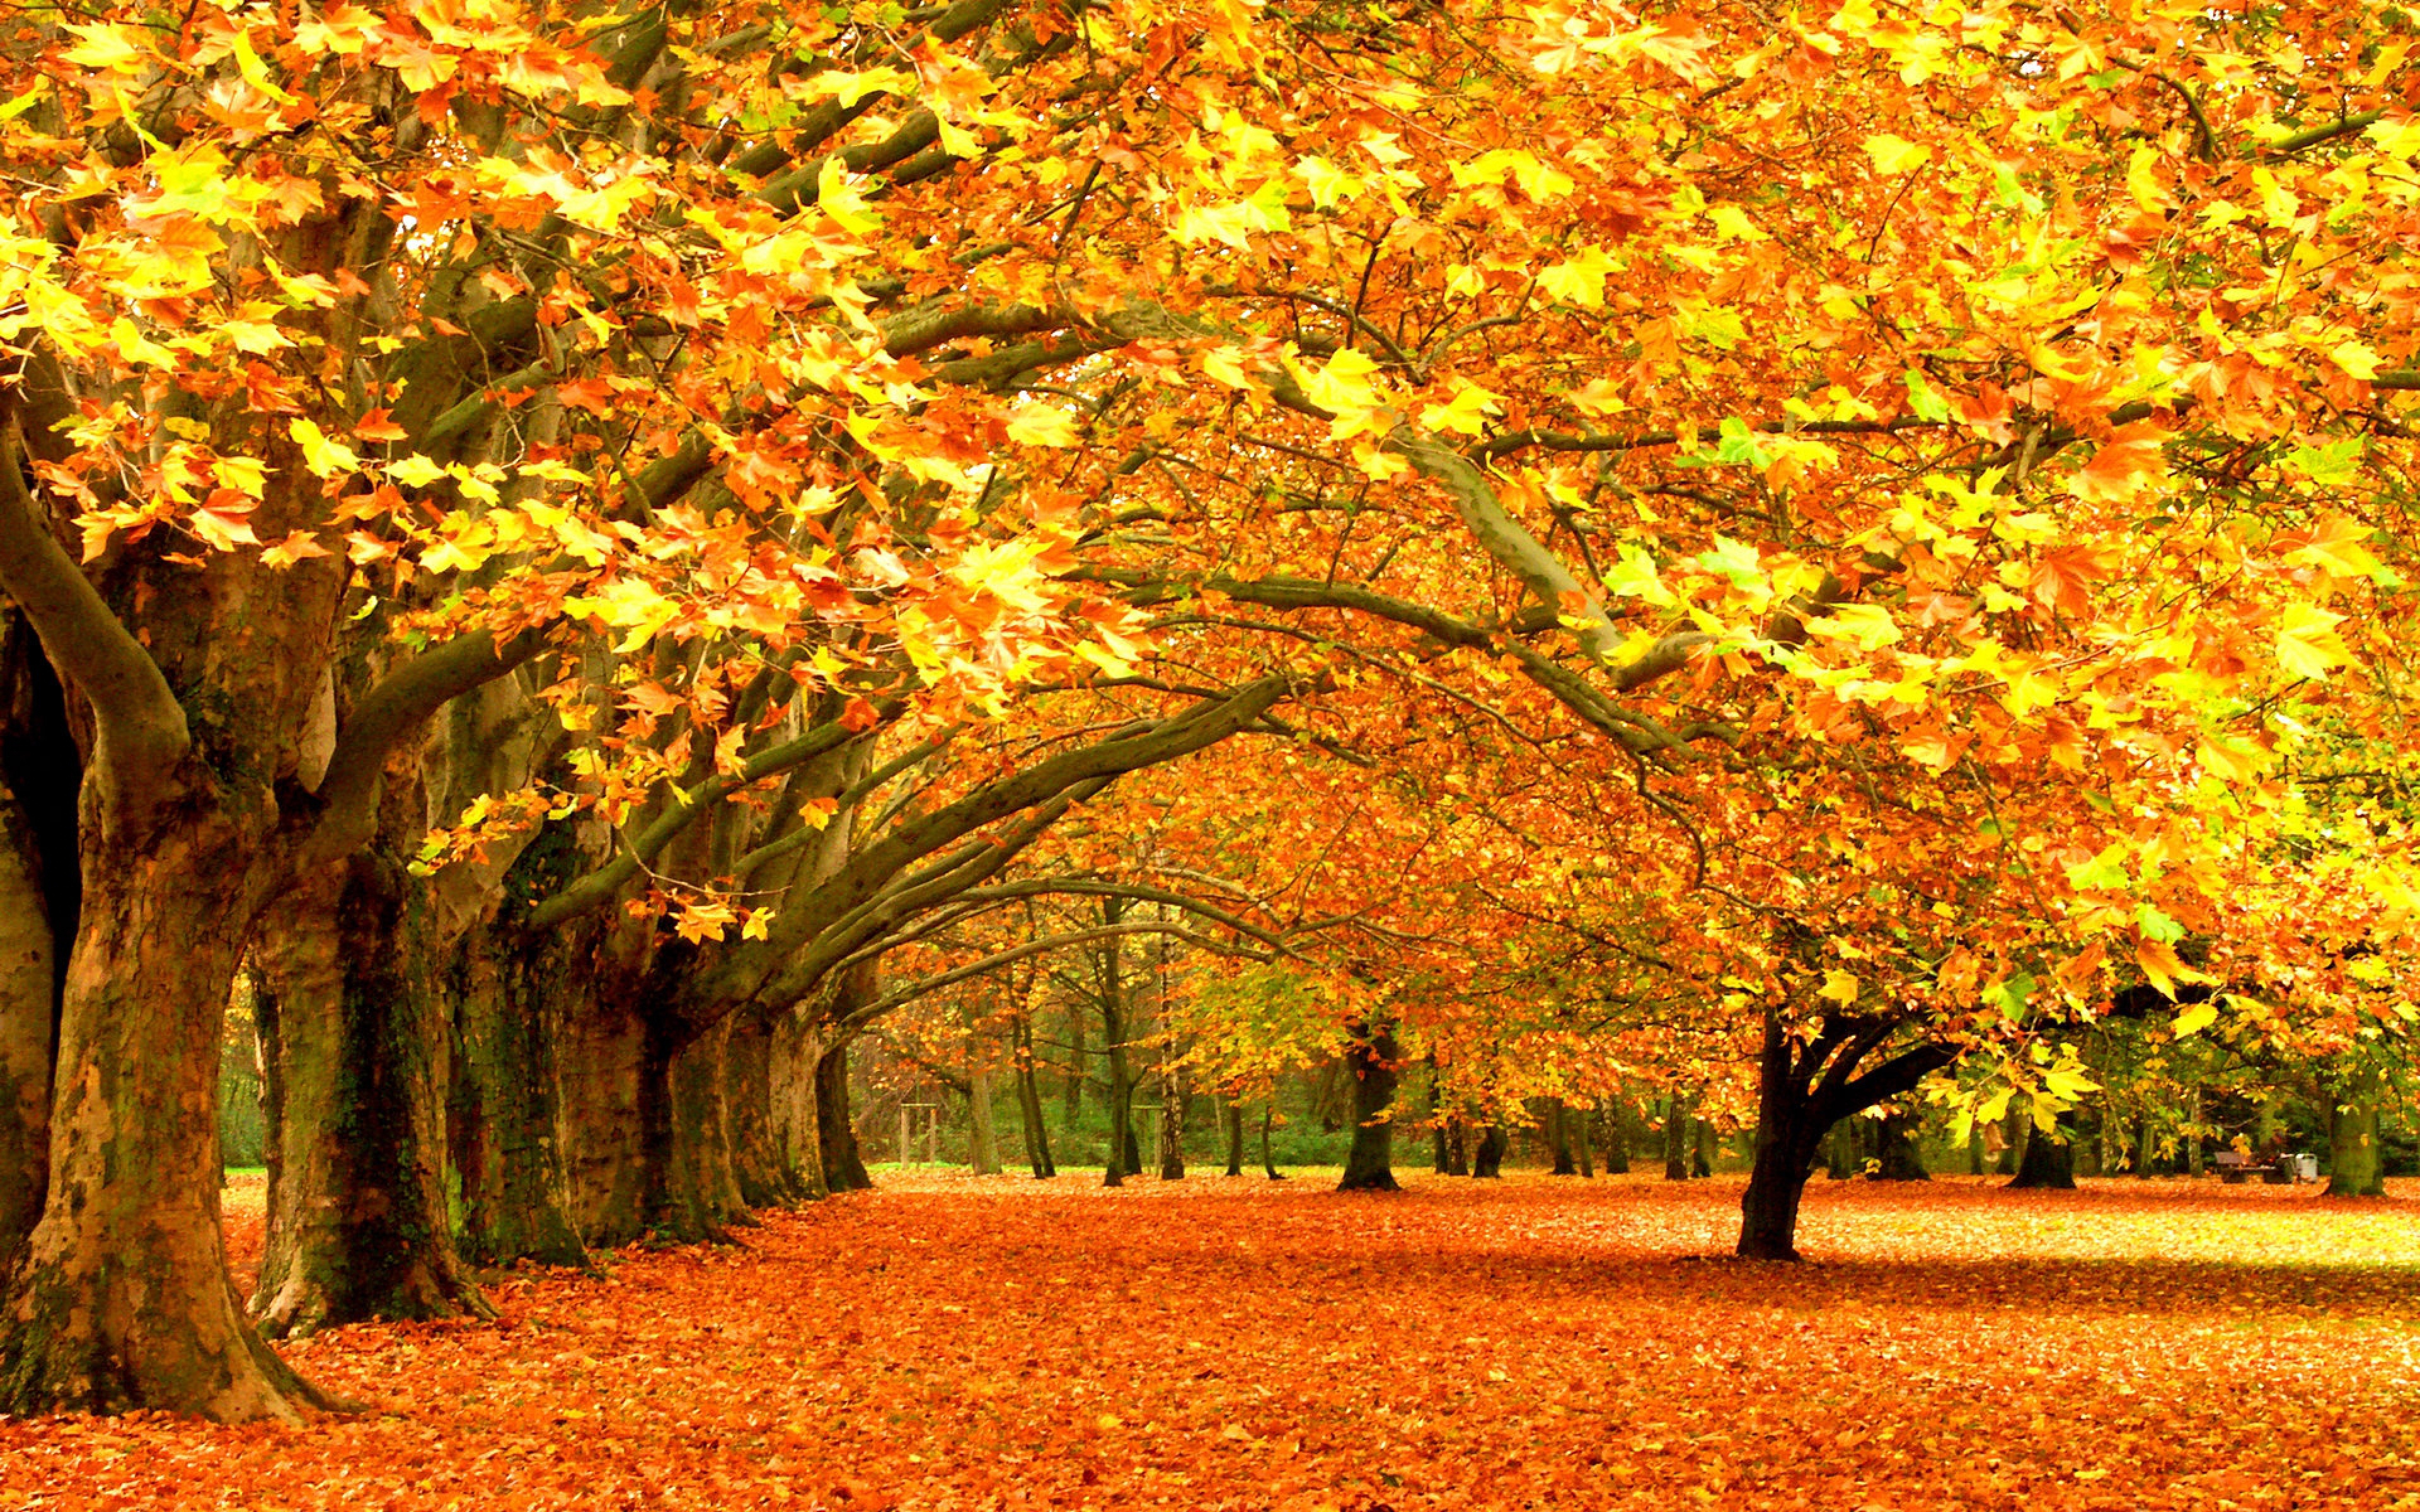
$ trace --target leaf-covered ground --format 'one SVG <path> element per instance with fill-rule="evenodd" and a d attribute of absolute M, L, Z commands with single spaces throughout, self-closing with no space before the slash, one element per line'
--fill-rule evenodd
<path fill-rule="evenodd" d="M 1738 1182 L 1415 1180 L 1404 1195 L 1338 1196 L 1314 1179 L 1136 1182 L 895 1178 L 883 1190 L 768 1218 L 744 1247 L 611 1257 L 603 1278 L 523 1274 L 499 1281 L 499 1324 L 345 1328 L 292 1349 L 304 1371 L 378 1410 L 297 1430 L 217 1428 L 161 1418 L 0 1423 L 0 1507 L 1203 1507 L 2420 1508 L 2420 1182 L 2383 1204 L 2334 1203 L 2285 1189 L 2110 1180 L 2073 1194 L 2020 1196 L 1961 1180 L 1906 1189 L 1817 1181 L 1802 1234 L 1809 1266 L 1748 1266 L 1715 1257 L 1732 1237 Z M 257 1193 L 231 1193 L 231 1240 L 245 1259 L 258 1245 Z"/>

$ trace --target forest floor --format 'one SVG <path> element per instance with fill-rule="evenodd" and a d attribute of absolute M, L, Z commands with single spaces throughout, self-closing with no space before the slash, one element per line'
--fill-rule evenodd
<path fill-rule="evenodd" d="M 218 1428 L 163 1417 L 0 1422 L 0 1508 L 655 1507 L 877 1509 L 1047 1506 L 1390 1509 L 1464 1507 L 2420 1508 L 2420 1182 L 2397 1181 L 2387 1203 L 2329 1202 L 2307 1189 L 2110 1180 L 2067 1194 L 2012 1194 L 1962 1179 L 1913 1187 L 1814 1182 L 1796 1268 L 1730 1261 L 1740 1180 L 1412 1179 L 1404 1194 L 1337 1196 L 1316 1178 L 1137 1181 L 1115 1193 L 1075 1172 L 1050 1183 L 945 1174 L 888 1177 L 883 1189 L 768 1217 L 740 1245 L 607 1256 L 601 1277 L 526 1272 L 494 1278 L 497 1323 L 346 1327 L 287 1348 L 303 1372 L 373 1409 L 299 1428 Z M 229 1190 L 228 1230 L 240 1271 L 257 1262 L 259 1190 L 255 1177 Z"/>

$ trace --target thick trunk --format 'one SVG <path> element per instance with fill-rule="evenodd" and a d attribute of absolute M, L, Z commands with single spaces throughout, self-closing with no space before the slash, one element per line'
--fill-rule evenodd
<path fill-rule="evenodd" d="M 1742 1258 L 1792 1262 L 1801 1258 L 1795 1245 L 1795 1227 L 1805 1187 L 1831 1124 L 1795 1063 L 1792 1042 L 1777 1015 L 1767 1014 L 1760 1062 L 1759 1116 L 1753 1166 L 1742 1202 L 1743 1224 L 1735 1251 Z"/>
<path fill-rule="evenodd" d="M 735 1015 L 730 1021 L 724 1049 L 726 1082 L 725 1099 L 731 1153 L 740 1200 L 751 1208 L 780 1207 L 799 1197 L 777 1136 L 773 1114 L 775 1098 L 773 1029 L 760 1013 L 750 1011 Z"/>
<path fill-rule="evenodd" d="M 5 782 L 0 780 L 0 1275 L 7 1275 L 9 1261 L 31 1234 L 41 1213 L 45 1190 L 55 1010 L 54 939 L 40 885 L 40 871 L 35 837 Z"/>
<path fill-rule="evenodd" d="M 1159 1178 L 1164 1180 L 1182 1180 L 1186 1175 L 1183 1146 L 1187 1095 L 1182 1086 L 1181 1072 L 1164 1072 L 1156 1149 Z"/>
<path fill-rule="evenodd" d="M 1718 1135 L 1713 1121 L 1702 1118 L 1694 1119 L 1694 1148 L 1692 1157 L 1692 1176 L 1698 1179 L 1709 1178 L 1714 1174 L 1719 1152 Z"/>
<path fill-rule="evenodd" d="M 1491 1122 L 1484 1129 L 1472 1154 L 1471 1174 L 1474 1179 L 1500 1179 L 1501 1163 L 1509 1145 L 1508 1135 L 1500 1124 Z"/>
<path fill-rule="evenodd" d="M 748 1220 L 732 1156 L 725 1093 L 727 1018 L 702 1033 L 668 1022 L 670 1014 L 649 1013 L 642 1039 L 637 1081 L 641 1227 L 659 1241 L 678 1243 L 728 1241 L 727 1227 Z"/>
<path fill-rule="evenodd" d="M 12 615 L 0 620 L 0 1279 L 40 1219 L 47 1184 L 49 1119 L 64 979 L 75 937 L 81 888 L 78 820 L 82 764 L 58 678 L 31 628 Z"/>
<path fill-rule="evenodd" d="M 1445 1174 L 1451 1176 L 1467 1177 L 1471 1174 L 1469 1161 L 1469 1125 L 1463 1119 L 1457 1117 L 1449 1119 L 1446 1130 L 1446 1158 Z"/>
<path fill-rule="evenodd" d="M 1354 1078 L 1354 1135 L 1339 1190 L 1399 1190 L 1399 1185 L 1391 1170 L 1392 1103 L 1399 1075 L 1398 1046 L 1391 1024 L 1380 1024 L 1357 1034 L 1345 1059 Z"/>
<path fill-rule="evenodd" d="M 1228 1098 L 1220 1100 L 1220 1115 L 1225 1154 L 1224 1176 L 1241 1178 L 1244 1154 L 1244 1131 L 1241 1103 L 1237 1099 Z"/>
<path fill-rule="evenodd" d="M 2369 1197 L 2384 1196 L 2381 1107 L 2382 1079 L 2373 1071 L 2349 1077 L 2336 1089 L 2329 1103 L 2330 1179 L 2324 1194 L 2331 1196 Z"/>
<path fill-rule="evenodd" d="M 525 1259 L 550 1265 L 584 1266 L 588 1258 L 575 1222 L 564 1156 L 559 1055 L 566 1014 L 585 1004 L 581 985 L 588 980 L 584 932 L 575 929 L 535 939 L 504 934 L 482 926 L 469 930 L 455 949 L 452 1077 L 448 1100 L 449 1146 L 459 1188 L 458 1242 L 463 1256 L 474 1263 L 503 1266 Z"/>
<path fill-rule="evenodd" d="M 1286 1180 L 1285 1176 L 1277 1168 L 1273 1158 L 1271 1134 L 1275 1111 L 1273 1102 L 1270 1105 L 1264 1106 L 1260 1134 L 1260 1148 L 1266 1179 L 1273 1180 Z"/>
<path fill-rule="evenodd" d="M 2075 1132 L 2071 1115 L 2063 1114 L 2058 1117 L 2056 1134 L 2035 1130 L 2025 1146 L 2019 1168 L 2008 1189 L 2074 1189 L 2073 1159 Z"/>
<path fill-rule="evenodd" d="M 1562 1114 L 1567 1133 L 1567 1142 L 1576 1161 L 1579 1176 L 1584 1180 L 1592 1180 L 1595 1174 L 1592 1149 L 1597 1114 L 1593 1109 L 1574 1110 L 1566 1107 Z"/>
<path fill-rule="evenodd" d="M 372 1319 L 412 1320 L 494 1314 L 458 1257 L 447 1210 L 444 1152 L 445 1009 L 431 975 L 434 963 L 413 882 L 395 856 L 372 851 L 323 869 L 280 901 L 258 941 L 256 1011 L 266 1072 L 270 1181 L 266 1248 L 250 1312 L 270 1337 L 302 1335 L 328 1326 Z"/>
<path fill-rule="evenodd" d="M 215 1093 L 225 1011 L 244 938 L 265 891 L 255 871 L 262 836 L 252 827 L 185 816 L 135 847 L 98 849 L 85 868 L 79 934 L 68 969 L 49 1134 L 44 1213 L 23 1248 L 0 1311 L 0 1412 L 171 1410 L 225 1421 L 299 1420 L 300 1406 L 331 1404 L 281 1362 L 244 1318 L 226 1268 L 220 1221 Z"/>
<path fill-rule="evenodd" d="M 834 1193 L 873 1189 L 874 1184 L 864 1164 L 854 1131 L 850 1109 L 845 1041 L 827 1047 L 818 1063 L 815 1077 L 816 1119 L 823 1169 L 828 1190 Z"/>
<path fill-rule="evenodd" d="M 784 1181 L 799 1200 L 818 1200 L 830 1195 L 822 1161 L 822 1142 L 817 1073 L 824 1048 L 823 1034 L 810 1011 L 795 1010 L 781 1014 L 774 1026 L 770 1049 L 770 1124 Z"/>
<path fill-rule="evenodd" d="M 1918 1121 L 1914 1113 L 1900 1111 L 1891 1113 L 1881 1122 L 1879 1149 L 1873 1180 L 1890 1181 L 1929 1181 L 1931 1177 L 1922 1161 L 1916 1139 Z"/>

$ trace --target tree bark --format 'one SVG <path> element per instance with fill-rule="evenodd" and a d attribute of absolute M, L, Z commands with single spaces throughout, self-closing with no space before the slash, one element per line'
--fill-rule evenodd
<path fill-rule="evenodd" d="M 1450 1176 L 1468 1177 L 1471 1173 L 1469 1162 L 1469 1125 L 1458 1116 L 1448 1119 L 1446 1131 L 1447 1149 L 1445 1173 Z"/>
<path fill-rule="evenodd" d="M 424 901 L 399 859 L 379 848 L 318 870 L 282 902 L 256 949 L 259 987 L 255 1006 L 266 1075 L 269 1180 L 267 1239 L 250 1313 L 270 1337 L 297 1336 L 347 1322 L 495 1316 L 457 1256 L 445 1191 L 445 1009 L 435 984 Z"/>
<path fill-rule="evenodd" d="M 1243 1176 L 1244 1138 L 1242 1108 L 1240 1101 L 1230 1096 L 1219 1099 L 1221 1128 L 1225 1156 L 1224 1177 L 1239 1177 Z"/>
<path fill-rule="evenodd" d="M 1634 1118 L 1627 1098 L 1616 1098 L 1608 1103 L 1605 1111 L 1605 1140 L 1603 1148 L 1603 1169 L 1606 1175 L 1628 1174 L 1632 1167 L 1630 1147 Z"/>
<path fill-rule="evenodd" d="M 872 1189 L 874 1185 L 861 1155 L 850 1115 L 845 1040 L 830 1046 L 821 1057 L 816 1069 L 816 1114 L 823 1168 L 828 1189 L 833 1193 Z"/>
<path fill-rule="evenodd" d="M 465 933 L 456 951 L 453 1069 L 448 1108 L 449 1146 L 460 1191 L 459 1244 L 465 1259 L 501 1267 L 525 1259 L 550 1265 L 585 1267 L 588 1257 L 573 1214 L 561 1128 L 562 1089 L 558 1055 L 566 1016 L 583 1006 L 591 932 L 575 924 L 536 938 L 477 926 Z"/>
<path fill-rule="evenodd" d="M 0 1411 L 27 1415 L 63 1409 L 110 1412 L 154 1407 L 227 1421 L 300 1421 L 300 1407 L 335 1405 L 280 1361 L 244 1318 L 229 1276 L 222 1237 L 215 1094 L 224 1013 L 244 938 L 263 900 L 255 830 L 204 812 L 127 846 L 95 846 L 85 870 L 80 933 L 69 965 L 52 1109 L 44 1213 L 22 1251 L 0 1318 Z"/>
<path fill-rule="evenodd" d="M 1099 959 L 1104 1048 L 1109 1073 L 1109 1149 L 1104 1180 L 1106 1186 L 1120 1186 L 1127 1175 L 1140 1175 L 1140 1149 L 1132 1129 L 1133 1077 L 1125 1043 L 1126 1025 L 1122 937 L 1112 937 L 1102 944 Z M 1105 897 L 1102 909 L 1103 923 L 1113 926 L 1124 917 L 1125 901 Z"/>
<path fill-rule="evenodd" d="M 2071 1113 L 2059 1114 L 2055 1134 L 2034 1129 L 2023 1153 L 2018 1171 L 2007 1189 L 2035 1189 L 2073 1190 L 2076 1184 L 2073 1172 L 2074 1127 Z"/>
<path fill-rule="evenodd" d="M 2385 1196 L 2382 1154 L 2381 1105 L 2383 1079 L 2374 1071 L 2366 1070 L 2346 1077 L 2329 1097 L 2330 1178 L 2324 1194 L 2329 1196 L 2377 1197 Z"/>
<path fill-rule="evenodd" d="M 1399 1076 L 1398 1045 L 1391 1022 L 1357 1025 L 1344 1060 L 1354 1078 L 1353 1114 L 1355 1122 L 1353 1139 L 1339 1190 L 1399 1190 L 1399 1184 L 1391 1170 L 1392 1103 Z"/>
<path fill-rule="evenodd" d="M 34 836 L 8 787 L 0 784 L 0 1276 L 28 1239 L 40 1216 L 47 1182 L 48 1132 L 56 1000 L 53 933 L 40 884 L 40 864 Z"/>
<path fill-rule="evenodd" d="M 1667 1096 L 1663 1132 L 1665 1180 L 1683 1182 L 1690 1178 L 1692 1150 L 1690 1132 L 1691 1115 L 1694 1098 L 1686 1098 L 1676 1090 Z"/>
<path fill-rule="evenodd" d="M 730 1019 L 700 1032 L 679 1023 L 669 1012 L 644 1012 L 638 1080 L 640 1226 L 660 1242 L 729 1242 L 729 1227 L 749 1222 L 732 1156 L 726 1095 L 727 1069 L 724 1052 Z"/>
<path fill-rule="evenodd" d="M 1568 1125 L 1569 1112 L 1559 1096 L 1540 1099 L 1540 1125 L 1550 1161 L 1550 1174 L 1554 1176 L 1571 1176 L 1578 1174 L 1578 1165 L 1575 1160 Z"/>
<path fill-rule="evenodd" d="M 1020 1012 L 1014 1022 L 1017 1099 L 1027 1157 L 1034 1180 L 1047 1180 L 1055 1177 L 1055 1165 L 1051 1156 L 1035 1067 L 1030 1019 Z"/>
<path fill-rule="evenodd" d="M 1271 1132 L 1274 1116 L 1274 1102 L 1264 1107 L 1264 1116 L 1261 1123 L 1260 1141 L 1261 1152 L 1266 1179 L 1274 1181 L 1287 1179 L 1277 1167 L 1273 1160 Z"/>
<path fill-rule="evenodd" d="M 1499 1179 L 1501 1174 L 1501 1163 L 1509 1145 L 1509 1139 L 1501 1124 L 1492 1121 L 1484 1127 L 1472 1155 L 1471 1175 L 1477 1179 Z"/>
<path fill-rule="evenodd" d="M 748 1010 L 732 1017 L 724 1047 L 726 1080 L 725 1100 L 732 1160 L 740 1199 L 750 1209 L 777 1207 L 795 1201 L 800 1195 L 781 1149 L 773 1115 L 776 1097 L 774 1031 L 762 1013 Z"/>

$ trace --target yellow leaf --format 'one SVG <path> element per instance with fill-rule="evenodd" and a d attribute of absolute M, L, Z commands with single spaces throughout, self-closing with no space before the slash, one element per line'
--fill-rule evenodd
<path fill-rule="evenodd" d="M 2134 960 L 2149 981 L 2165 996 L 2174 1000 L 2176 980 L 2209 981 L 2207 976 L 2184 964 L 2171 945 L 2146 937 L 2137 942 Z"/>
<path fill-rule="evenodd" d="M 1931 159 L 1931 148 L 1891 133 L 1880 133 L 1865 140 L 1864 148 L 1879 172 L 1886 176 L 1897 176 L 1920 166 Z"/>
<path fill-rule="evenodd" d="M 1008 439 L 1021 444 L 1068 448 L 1076 444 L 1078 439 L 1070 416 L 1063 409 L 1047 403 L 1036 402 L 1023 405 L 1009 416 Z"/>
<path fill-rule="evenodd" d="M 2353 658 L 2335 628 L 2344 617 L 2308 603 L 2296 603 L 2286 609 L 2275 642 L 2275 653 L 2280 668 L 2290 675 L 2316 680 L 2324 679 L 2333 669 L 2351 663 Z"/>
<path fill-rule="evenodd" d="M 1819 996 L 1846 1006 L 1855 1003 L 1859 991 L 1859 980 L 1854 974 L 1837 969 L 1826 970 L 1823 982 L 1818 993 Z"/>
<path fill-rule="evenodd" d="M 361 459 L 351 449 L 328 438 L 314 423 L 299 417 L 289 422 L 289 433 L 302 449 L 306 468 L 316 476 L 325 479 L 357 471 L 362 468 Z"/>
<path fill-rule="evenodd" d="M 1605 285 L 1608 274 L 1617 270 L 1618 265 L 1601 246 L 1590 245 L 1575 256 L 1543 270 L 1538 277 L 1539 287 L 1548 296 L 1590 310 L 1603 307 Z"/>
<path fill-rule="evenodd" d="M 818 180 L 817 205 L 844 228 L 853 233 L 863 234 L 877 229 L 882 224 L 880 217 L 868 208 L 866 199 L 847 184 L 848 175 L 837 153 L 825 160 Z"/>
<path fill-rule="evenodd" d="M 2185 1007 L 2176 1017 L 2171 1026 L 2172 1036 L 2180 1040 L 2193 1035 L 2209 1026 L 2217 1017 L 2217 1009 L 2213 1003 L 2204 1002 Z"/>
<path fill-rule="evenodd" d="M 106 23 L 69 24 L 65 29 L 79 39 L 61 54 L 64 61 L 101 72 L 140 73 L 147 67 L 150 54 L 129 39 L 124 29 Z"/>
<path fill-rule="evenodd" d="M 2382 361 L 2379 353 L 2365 343 L 2349 339 L 2333 347 L 2327 355 L 2341 368 L 2356 379 L 2369 381 L 2375 378 Z"/>

